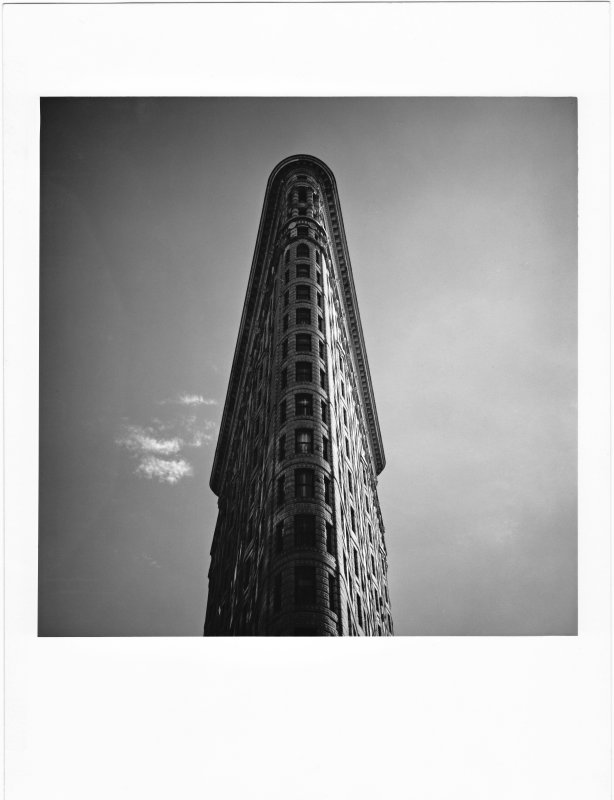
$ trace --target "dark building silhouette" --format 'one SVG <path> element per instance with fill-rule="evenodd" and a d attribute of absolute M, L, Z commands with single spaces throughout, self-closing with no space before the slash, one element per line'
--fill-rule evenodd
<path fill-rule="evenodd" d="M 329 168 L 315 157 L 300 155 L 283 160 L 269 177 L 210 483 L 218 498 L 219 513 L 212 545 L 205 635 L 392 635 L 384 528 L 377 495 L 377 476 L 386 464 L 382 444 L 335 179 Z"/>

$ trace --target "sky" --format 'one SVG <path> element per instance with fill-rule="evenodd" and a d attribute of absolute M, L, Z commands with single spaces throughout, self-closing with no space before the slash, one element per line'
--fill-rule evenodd
<path fill-rule="evenodd" d="M 267 181 L 275 165 L 287 156 L 303 152 L 324 160 L 336 177 L 387 463 L 378 484 L 388 552 L 390 597 L 396 635 L 568 635 L 577 633 L 577 106 L 572 98 L 226 98 L 145 99 L 43 99 L 41 106 L 41 176 L 39 634 L 66 636 L 201 636 L 206 606 L 209 553 L 218 501 L 208 484 Z"/>

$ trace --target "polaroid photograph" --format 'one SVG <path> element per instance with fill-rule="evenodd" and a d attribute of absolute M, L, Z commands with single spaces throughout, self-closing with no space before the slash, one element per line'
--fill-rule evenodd
<path fill-rule="evenodd" d="M 609 29 L 606 3 L 11 3 L 4 8 L 4 456 L 5 792 L 7 800 L 147 798 L 420 798 L 426 800 L 606 800 L 611 794 Z"/>

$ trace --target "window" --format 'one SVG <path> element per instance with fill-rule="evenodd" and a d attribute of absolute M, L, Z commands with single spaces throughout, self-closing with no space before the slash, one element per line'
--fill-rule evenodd
<path fill-rule="evenodd" d="M 354 566 L 356 575 L 360 574 L 359 573 L 359 569 L 358 554 L 356 548 L 352 548 L 353 550 Z"/>
<path fill-rule="evenodd" d="M 281 370 L 281 388 L 284 389 L 287 387 L 287 369 L 285 368 Z"/>
<path fill-rule="evenodd" d="M 289 270 L 286 270 L 285 273 L 284 278 L 285 284 L 288 284 L 290 280 L 290 274 Z"/>
<path fill-rule="evenodd" d="M 322 295 L 319 291 L 317 294 L 317 303 L 318 307 L 323 308 L 323 300 Z"/>
<path fill-rule="evenodd" d="M 278 613 L 281 609 L 281 573 L 278 573 L 275 577 L 274 582 L 273 605 L 273 611 Z"/>
<path fill-rule="evenodd" d="M 282 342 L 282 359 L 286 358 L 288 354 L 288 343 L 287 339 Z"/>
<path fill-rule="evenodd" d="M 357 596 L 357 600 L 358 620 L 359 624 L 362 628 L 363 625 L 362 606 L 361 598 L 358 594 Z"/>
<path fill-rule="evenodd" d="M 319 355 L 321 359 L 325 359 L 325 346 L 323 341 L 319 341 Z"/>
<path fill-rule="evenodd" d="M 312 395 L 308 394 L 297 394 L 295 397 L 295 416 L 313 416 L 313 404 Z"/>
<path fill-rule="evenodd" d="M 323 437 L 322 444 L 322 450 L 323 458 L 328 461 L 329 459 L 329 440 L 327 437 Z"/>
<path fill-rule="evenodd" d="M 299 606 L 304 605 L 313 605 L 316 601 L 316 596 L 315 567 L 311 566 L 295 566 L 295 604 Z"/>
<path fill-rule="evenodd" d="M 289 323 L 289 318 L 287 314 L 283 316 L 283 331 L 287 331 Z"/>
<path fill-rule="evenodd" d="M 310 259 L 310 250 L 309 246 L 305 243 L 300 243 L 297 247 L 296 251 L 296 255 L 297 259 Z"/>
<path fill-rule="evenodd" d="M 286 306 L 287 307 L 289 303 L 289 291 L 286 291 L 284 294 L 284 306 Z"/>
<path fill-rule="evenodd" d="M 320 270 L 316 270 L 316 281 L 318 284 L 318 285 L 322 286 L 322 274 Z"/>
<path fill-rule="evenodd" d="M 278 477 L 277 486 L 277 501 L 278 505 L 283 505 L 285 501 L 285 476 Z"/>
<path fill-rule="evenodd" d="M 309 234 L 309 230 L 307 226 L 298 226 L 298 232 L 297 230 L 298 237 L 302 238 L 306 238 Z"/>
<path fill-rule="evenodd" d="M 309 285 L 305 285 L 301 284 L 296 286 L 296 301 L 310 301 L 311 297 L 310 293 L 311 291 Z"/>
<path fill-rule="evenodd" d="M 371 554 L 371 561 L 372 573 L 374 577 L 376 574 L 376 569 L 375 560 L 373 554 Z"/>
<path fill-rule="evenodd" d="M 290 258 L 290 252 L 288 249 L 285 253 L 284 258 L 284 262 L 285 264 L 289 264 Z"/>
<path fill-rule="evenodd" d="M 331 506 L 331 497 L 330 480 L 325 476 L 323 480 L 324 484 L 324 499 L 327 504 Z"/>
<path fill-rule="evenodd" d="M 299 203 L 303 203 L 307 202 L 307 188 L 305 187 L 298 187 L 298 201 Z"/>
<path fill-rule="evenodd" d="M 284 400 L 279 404 L 279 409 L 280 423 L 285 423 L 287 416 L 287 404 L 286 400 Z"/>
<path fill-rule="evenodd" d="M 326 542 L 327 552 L 334 555 L 334 529 L 332 524 L 328 523 L 326 525 Z"/>
<path fill-rule="evenodd" d="M 347 477 L 348 479 L 348 485 L 350 493 L 353 493 L 353 487 L 352 474 L 348 471 Z"/>
<path fill-rule="evenodd" d="M 311 352 L 311 334 L 296 334 L 296 352 Z"/>
<path fill-rule="evenodd" d="M 352 531 L 356 531 L 355 516 L 355 512 L 353 508 L 350 509 L 351 519 L 351 527 Z"/>
<path fill-rule="evenodd" d="M 309 514 L 299 514 L 294 516 L 294 542 L 296 547 L 315 547 L 316 525 L 316 519 L 315 515 Z"/>
<path fill-rule="evenodd" d="M 286 440 L 286 436 L 282 435 L 279 439 L 278 446 L 278 457 L 280 461 L 284 460 L 286 455 L 285 450 Z"/>
<path fill-rule="evenodd" d="M 296 265 L 296 278 L 310 278 L 310 265 L 307 263 L 300 263 Z"/>
<path fill-rule="evenodd" d="M 318 315 L 318 330 L 321 332 L 323 332 L 323 317 L 320 315 Z"/>
<path fill-rule="evenodd" d="M 329 608 L 334 611 L 335 610 L 336 588 L 336 582 L 335 577 L 331 574 L 328 575 L 329 593 Z"/>
<path fill-rule="evenodd" d="M 328 409 L 326 401 L 322 400 L 321 403 L 321 410 L 322 422 L 324 423 L 328 423 Z"/>
<path fill-rule="evenodd" d="M 295 431 L 295 454 L 309 454 L 313 453 L 313 431 L 309 429 L 300 429 Z"/>
<path fill-rule="evenodd" d="M 341 391 L 342 397 L 346 398 L 345 397 L 345 383 L 342 379 L 341 384 Z M 341 363 L 340 366 L 341 368 Z"/>
<path fill-rule="evenodd" d="M 283 522 L 279 522 L 276 526 L 275 531 L 275 549 L 278 554 L 283 553 Z"/>
<path fill-rule="evenodd" d="M 296 311 L 296 325 L 307 325 L 311 324 L 311 312 L 309 308 L 298 308 Z"/>
<path fill-rule="evenodd" d="M 312 381 L 312 366 L 311 362 L 297 361 L 295 367 L 295 380 L 299 382 Z"/>
<path fill-rule="evenodd" d="M 321 262 L 321 255 L 320 251 L 316 249 L 315 256 L 315 260 L 317 264 L 320 264 Z M 314 201 L 317 196 L 318 195 L 314 195 Z"/>
<path fill-rule="evenodd" d="M 295 496 L 298 498 L 310 498 L 314 497 L 314 471 L 307 469 L 299 469 L 295 471 Z"/>
<path fill-rule="evenodd" d="M 345 437 L 345 444 L 346 456 L 349 457 L 350 453 L 349 445 L 349 441 L 347 437 Z"/>
<path fill-rule="evenodd" d="M 326 374 L 325 372 L 322 368 L 320 371 L 320 384 L 322 388 L 326 388 Z"/>

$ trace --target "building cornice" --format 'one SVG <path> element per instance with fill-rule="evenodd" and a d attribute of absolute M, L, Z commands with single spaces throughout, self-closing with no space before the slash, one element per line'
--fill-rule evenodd
<path fill-rule="evenodd" d="M 300 171 L 314 172 L 325 193 L 332 243 L 334 247 L 349 331 L 352 341 L 376 473 L 380 474 L 386 463 L 361 324 L 336 182 L 333 173 L 321 160 L 308 155 L 295 155 L 282 160 L 272 172 L 268 180 L 248 285 L 230 377 L 210 481 L 211 488 L 218 496 L 221 491 L 229 453 L 230 439 L 248 355 L 251 324 L 258 307 L 259 295 L 263 269 L 268 263 L 268 256 L 275 244 L 271 239 L 278 213 L 279 187 L 288 175 Z"/>

